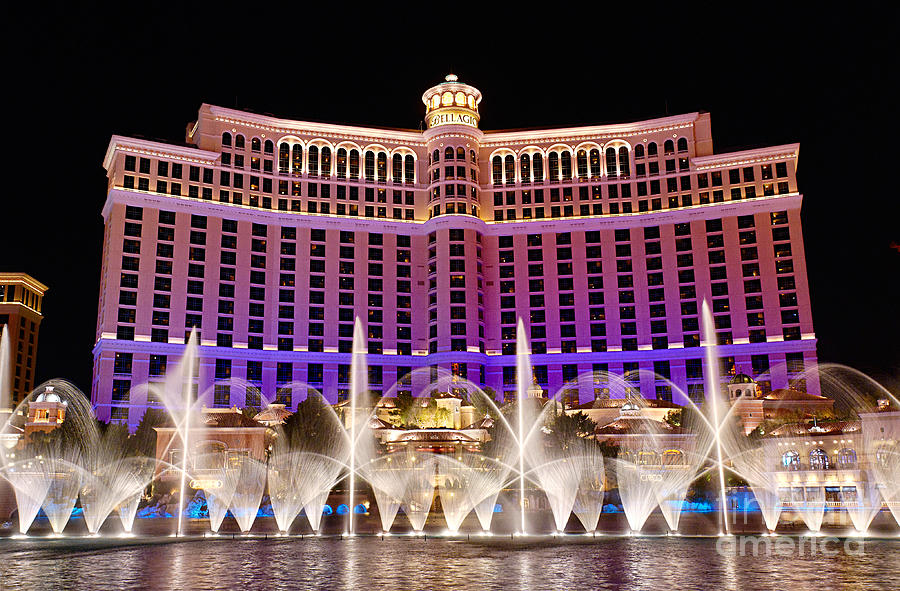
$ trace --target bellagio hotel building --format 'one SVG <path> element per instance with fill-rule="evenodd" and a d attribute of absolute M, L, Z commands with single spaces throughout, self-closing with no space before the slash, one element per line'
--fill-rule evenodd
<path fill-rule="evenodd" d="M 817 393 L 818 381 L 806 371 L 816 360 L 796 178 L 799 145 L 791 144 L 718 154 L 713 151 L 710 114 L 697 112 L 631 123 L 522 131 L 483 131 L 479 128 L 481 92 L 451 75 L 424 93 L 425 131 L 400 130 L 295 121 L 203 104 L 182 145 L 113 135 L 103 162 L 108 178 L 92 396 L 99 418 L 137 425 L 146 408 L 160 405 L 137 384 L 160 381 L 181 355 L 192 328 L 198 332 L 202 358 L 196 381 L 210 406 L 258 406 L 273 400 L 294 408 L 313 388 L 335 403 L 348 393 L 354 320 L 360 317 L 367 340 L 370 390 L 386 394 L 405 389 L 425 394 L 440 367 L 505 399 L 515 391 L 516 327 L 520 317 L 529 336 L 535 382 L 550 396 L 560 391 L 568 404 L 633 395 L 682 402 L 704 396 L 701 304 L 708 299 L 713 315 L 722 371 L 752 374 L 765 390 L 791 386 Z"/>

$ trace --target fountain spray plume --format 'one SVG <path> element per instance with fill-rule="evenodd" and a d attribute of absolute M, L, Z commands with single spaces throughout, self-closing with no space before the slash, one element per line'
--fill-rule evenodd
<path fill-rule="evenodd" d="M 725 409 L 719 407 L 725 405 L 720 396 L 721 384 L 719 374 L 715 327 L 708 301 L 704 299 L 702 306 L 702 321 L 704 338 L 706 387 L 706 398 L 710 405 L 710 411 L 712 415 L 712 423 L 715 429 L 715 448 L 720 494 L 720 503 L 724 533 L 730 533 L 724 472 L 724 462 L 721 436 Z"/>
<path fill-rule="evenodd" d="M 80 495 L 86 525 L 91 533 L 97 533 L 109 514 L 117 508 L 125 531 L 130 531 L 139 501 L 144 490 L 152 480 L 155 461 L 136 454 L 130 449 L 127 429 L 124 425 L 110 424 L 103 427 L 92 437 L 93 443 L 86 449 L 83 457 L 84 465 L 84 482 Z"/>
<path fill-rule="evenodd" d="M 366 361 L 367 346 L 360 319 L 358 316 L 355 320 L 352 347 L 350 394 L 350 423 L 349 427 L 351 444 L 350 448 L 348 469 L 349 473 L 348 534 L 353 536 L 354 530 L 355 497 L 356 487 L 356 472 L 358 463 L 357 452 L 358 442 L 362 431 L 358 414 L 358 407 L 361 395 L 368 395 L 368 373 Z"/>
<path fill-rule="evenodd" d="M 11 393 L 12 380 L 11 365 L 11 355 L 10 338 L 8 327 L 4 324 L 0 329 L 0 433 L 5 432 L 5 427 L 7 422 L 11 416 L 11 404 L 12 400 Z"/>
<path fill-rule="evenodd" d="M 267 471 L 265 463 L 245 455 L 230 457 L 228 469 L 233 471 L 235 476 L 235 487 L 231 498 L 230 509 L 242 532 L 249 532 L 258 513 L 263 493 L 265 489 Z"/>
<path fill-rule="evenodd" d="M 530 348 L 522 319 L 519 318 L 517 326 L 516 355 L 517 426 L 517 438 L 518 448 L 520 528 L 522 536 L 526 534 L 525 507 L 525 458 L 526 442 L 525 438 L 526 428 L 526 408 L 528 393 L 533 386 L 533 373 L 530 360 Z"/>
<path fill-rule="evenodd" d="M 185 491 L 188 483 L 189 461 L 192 455 L 191 431 L 196 426 L 192 424 L 195 420 L 195 380 L 198 367 L 198 339 L 196 331 L 192 330 L 181 359 L 173 371 L 168 373 L 160 397 L 173 420 L 182 446 L 181 457 L 178 514 L 176 535 L 183 536 L 183 520 L 185 508 Z"/>
<path fill-rule="evenodd" d="M 269 494 L 276 520 L 281 531 L 286 532 L 300 511 L 304 509 L 313 532 L 318 531 L 323 508 L 328 495 L 347 467 L 351 445 L 349 436 L 333 408 L 314 390 L 305 384 L 296 384 L 308 392 L 307 398 L 297 405 L 297 409 L 278 430 L 278 434 L 273 445 L 268 470 Z"/>

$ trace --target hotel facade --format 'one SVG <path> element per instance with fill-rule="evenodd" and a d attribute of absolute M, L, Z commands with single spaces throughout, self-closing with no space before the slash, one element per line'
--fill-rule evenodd
<path fill-rule="evenodd" d="M 709 113 L 693 113 L 625 124 L 519 131 L 481 131 L 479 113 L 480 91 L 451 77 L 424 92 L 425 131 L 392 130 L 287 120 L 203 104 L 182 146 L 113 135 L 103 162 L 108 178 L 92 396 L 98 418 L 138 424 L 146 408 L 157 405 L 137 384 L 159 381 L 177 360 L 193 327 L 198 332 L 202 360 L 196 386 L 212 406 L 258 406 L 274 399 L 292 408 L 307 395 L 306 383 L 334 403 L 348 393 L 354 320 L 360 318 L 367 341 L 370 389 L 386 394 L 401 389 L 427 393 L 438 367 L 507 398 L 515 388 L 516 328 L 520 318 L 529 337 L 536 383 L 551 396 L 562 389 L 569 404 L 633 394 L 680 403 L 703 397 L 702 301 L 711 306 L 723 371 L 754 375 L 763 390 L 794 387 L 818 394 L 816 374 L 803 371 L 816 362 L 800 217 L 802 198 L 796 183 L 798 144 L 715 154 Z"/>

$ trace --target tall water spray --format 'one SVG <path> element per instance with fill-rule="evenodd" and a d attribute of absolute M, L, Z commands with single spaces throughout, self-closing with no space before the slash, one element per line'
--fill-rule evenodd
<path fill-rule="evenodd" d="M 5 412 L 11 409 L 11 359 L 10 338 L 7 326 L 3 325 L 0 329 L 0 432 L 3 432 L 2 428 L 8 417 Z"/>
<path fill-rule="evenodd" d="M 195 370 L 198 360 L 198 348 L 196 331 L 192 330 L 182 358 L 180 362 L 174 377 L 180 387 L 181 400 L 183 405 L 182 413 L 179 419 L 181 439 L 183 443 L 177 527 L 177 536 L 183 535 L 183 514 L 185 509 L 184 500 L 185 489 L 187 484 L 188 464 L 190 453 L 190 437 L 192 412 L 194 403 L 194 382 Z"/>
<path fill-rule="evenodd" d="M 720 492 L 720 502 L 724 533 L 730 533 L 727 510 L 727 501 L 724 472 L 724 464 L 721 438 L 722 432 L 723 414 L 719 407 L 722 402 L 720 398 L 721 383 L 719 375 L 715 327 L 708 301 L 704 299 L 702 306 L 702 320 L 704 340 L 706 387 L 706 398 L 710 403 L 711 411 L 713 420 L 711 422 L 714 429 L 716 457 Z"/>
<path fill-rule="evenodd" d="M 356 454 L 359 439 L 357 410 L 360 396 L 368 393 L 368 375 L 366 359 L 367 349 L 365 337 L 359 317 L 355 320 L 352 347 L 352 352 L 350 384 L 350 445 L 349 472 L 348 535 L 354 535 L 355 496 L 357 459 Z"/>
<path fill-rule="evenodd" d="M 533 374 L 530 359 L 530 348 L 522 319 L 519 318 L 517 329 L 516 354 L 517 402 L 518 423 L 517 427 L 518 433 L 517 437 L 519 456 L 519 483 L 520 525 L 522 534 L 526 534 L 525 507 L 525 449 L 526 445 L 525 432 L 525 407 L 529 389 L 533 386 Z"/>

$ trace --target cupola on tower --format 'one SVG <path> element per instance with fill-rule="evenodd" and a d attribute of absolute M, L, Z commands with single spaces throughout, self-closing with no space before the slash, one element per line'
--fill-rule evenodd
<path fill-rule="evenodd" d="M 478 128 L 479 118 L 478 108 L 482 95 L 475 87 L 459 82 L 457 76 L 450 74 L 445 77 L 445 81 L 427 90 L 422 97 L 426 110 L 427 129 L 424 134 L 428 148 L 429 217 L 447 214 L 458 214 L 479 216 L 480 208 L 478 189 L 478 163 L 479 143 L 483 134 Z"/>

